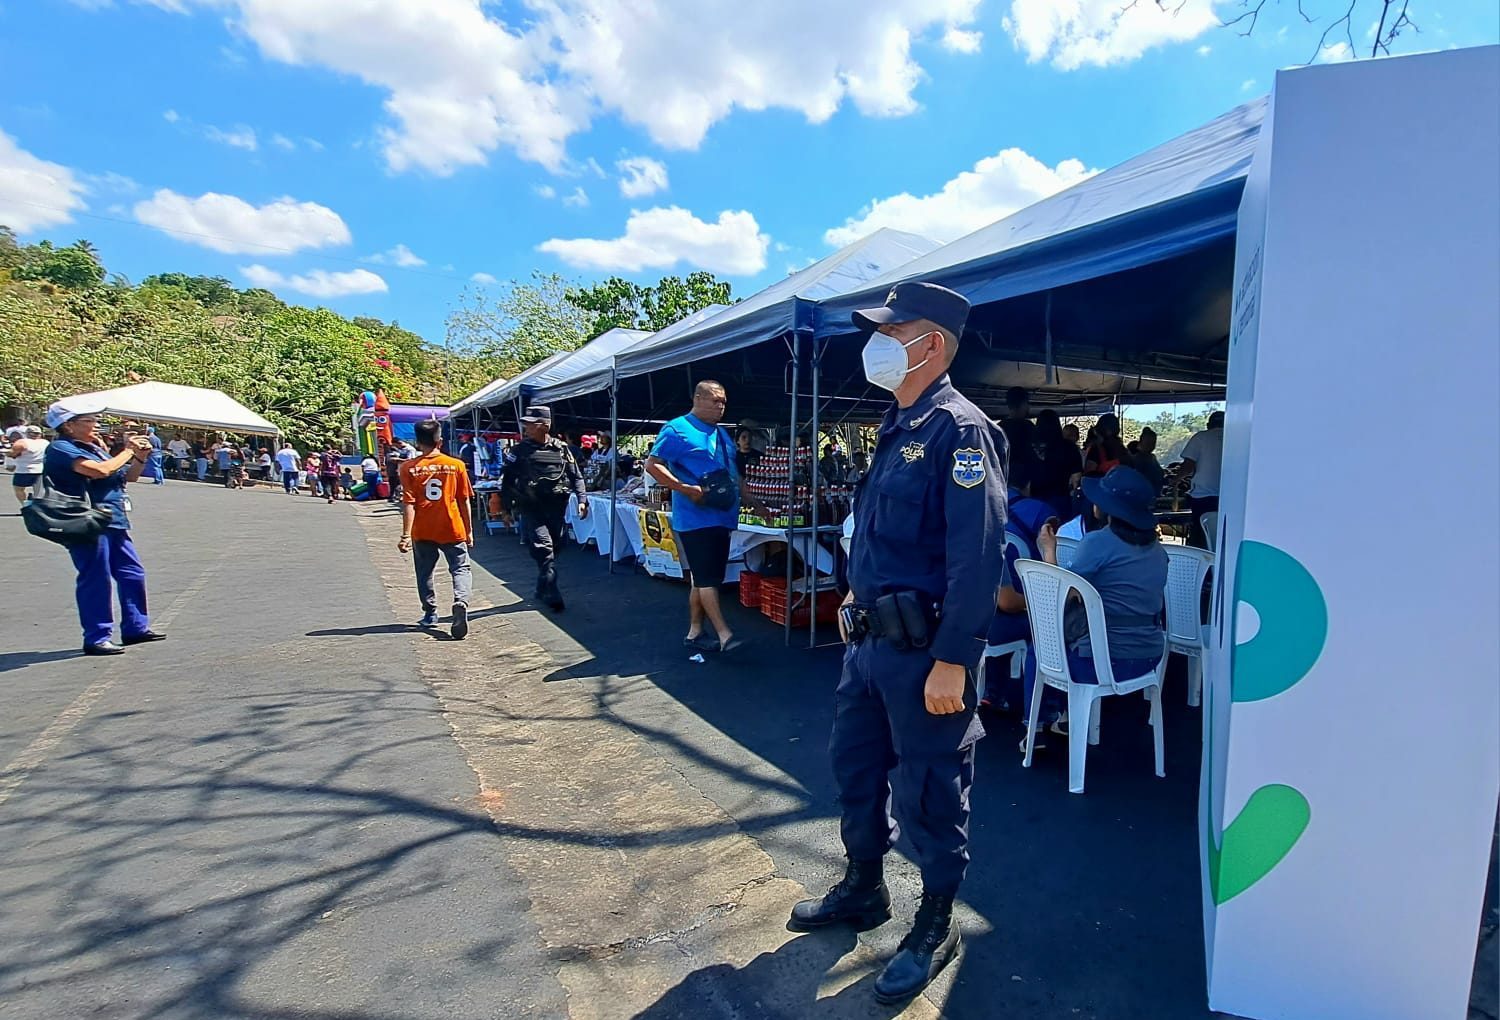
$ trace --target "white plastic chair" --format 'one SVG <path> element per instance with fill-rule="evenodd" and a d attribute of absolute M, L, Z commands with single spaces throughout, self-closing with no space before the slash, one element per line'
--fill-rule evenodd
<path fill-rule="evenodd" d="M 1186 702 L 1191 706 L 1200 706 L 1203 678 L 1203 660 L 1206 644 L 1201 611 L 1202 594 L 1206 579 L 1214 567 L 1215 555 L 1205 550 L 1183 546 L 1164 544 L 1170 562 L 1165 589 L 1168 648 L 1187 657 L 1188 696 Z"/>
<path fill-rule="evenodd" d="M 1010 668 L 1012 680 L 1019 679 L 1024 671 L 1024 660 L 1029 644 L 1023 639 L 1007 643 L 987 645 L 983 658 L 1001 657 L 1007 655 L 1011 655 Z M 1005 534 L 1005 546 L 1015 546 L 1021 559 L 1029 558 L 1030 551 L 1022 540 L 1010 533 Z M 986 685 L 986 672 L 982 667 L 978 679 L 978 698 L 983 701 Z"/>
<path fill-rule="evenodd" d="M 1202 515 L 1200 523 L 1205 535 L 1207 549 L 1211 552 L 1217 552 L 1217 530 L 1219 515 L 1218 511 L 1211 511 Z"/>
<path fill-rule="evenodd" d="M 1069 729 L 1069 791 L 1082 794 L 1084 786 L 1087 746 L 1099 742 L 1099 702 L 1104 697 L 1144 691 L 1150 706 L 1150 724 L 1153 728 L 1156 776 L 1165 777 L 1161 690 L 1167 656 L 1166 647 L 1155 669 L 1139 677 L 1115 679 L 1110 663 L 1103 603 L 1096 589 L 1082 577 L 1060 567 L 1033 560 L 1021 560 L 1017 565 L 1026 595 L 1037 667 L 1038 686 L 1033 692 L 1023 765 L 1030 768 L 1045 684 L 1067 694 Z M 1071 678 L 1064 627 L 1065 609 L 1071 591 L 1079 592 L 1086 614 L 1092 655 L 1099 680 L 1098 684 L 1074 683 Z"/>
<path fill-rule="evenodd" d="M 1080 539 L 1057 536 L 1057 556 L 1058 564 L 1065 569 L 1069 569 L 1076 556 Z"/>

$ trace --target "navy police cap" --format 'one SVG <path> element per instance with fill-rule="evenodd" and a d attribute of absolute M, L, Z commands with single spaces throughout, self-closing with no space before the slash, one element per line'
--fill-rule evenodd
<path fill-rule="evenodd" d="M 936 284 L 925 282 L 903 282 L 892 287 L 883 306 L 855 311 L 852 318 L 856 326 L 871 331 L 882 325 L 903 323 L 923 319 L 933 322 L 961 338 L 971 304 L 962 294 Z"/>

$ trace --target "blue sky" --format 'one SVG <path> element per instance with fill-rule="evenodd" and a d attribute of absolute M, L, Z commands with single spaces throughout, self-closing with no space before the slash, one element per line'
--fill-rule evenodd
<path fill-rule="evenodd" d="M 478 273 L 502 282 L 542 269 L 585 281 L 617 273 L 643 282 L 703 267 L 729 278 L 741 297 L 883 224 L 950 240 L 1269 90 L 1276 67 L 1349 57 L 1342 30 L 1318 40 L 1348 0 L 1304 0 L 1323 23 L 1304 25 L 1291 0 L 1272 1 L 1249 39 L 1217 25 L 1237 4 L 1189 0 L 1173 15 L 1144 0 L 1122 14 L 1127 0 L 756 0 L 660 0 L 648 5 L 596 0 L 41 0 L 0 0 L 0 218 L 27 239 L 94 240 L 110 270 L 137 279 L 162 270 L 224 275 L 240 286 L 267 285 L 287 300 L 395 320 L 440 343 L 447 311 Z M 1500 12 L 1491 0 L 1411 5 L 1417 27 L 1397 41 L 1395 53 L 1500 41 Z M 1350 27 L 1357 53 L 1366 55 L 1381 0 L 1358 0 Z"/>

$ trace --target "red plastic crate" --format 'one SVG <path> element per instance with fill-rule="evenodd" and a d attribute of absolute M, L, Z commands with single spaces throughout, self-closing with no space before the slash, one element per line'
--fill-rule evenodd
<path fill-rule="evenodd" d="M 745 568 L 739 575 L 739 600 L 742 605 L 749 608 L 758 608 L 760 604 L 763 579 L 761 575 Z"/>
<path fill-rule="evenodd" d="M 784 579 L 779 585 L 771 585 L 769 578 L 763 579 L 760 606 L 762 614 L 780 624 L 786 624 L 788 601 Z M 818 591 L 816 598 L 818 624 L 835 624 L 842 597 L 836 590 Z M 810 626 L 811 606 L 805 601 L 792 611 L 791 626 L 801 628 Z"/>

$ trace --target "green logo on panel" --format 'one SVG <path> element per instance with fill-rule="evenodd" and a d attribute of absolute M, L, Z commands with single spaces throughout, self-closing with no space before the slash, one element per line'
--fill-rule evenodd
<path fill-rule="evenodd" d="M 1242 703 L 1264 701 L 1288 690 L 1308 675 L 1327 642 L 1328 608 L 1315 579 L 1294 557 L 1268 544 L 1246 541 L 1240 544 L 1231 622 L 1231 639 L 1237 630 L 1238 602 L 1248 603 L 1260 617 L 1260 629 L 1247 642 L 1232 644 L 1232 701 Z M 1216 904 L 1222 905 L 1260 881 L 1288 855 L 1311 822 L 1311 807 L 1304 794 L 1289 785 L 1269 784 L 1254 791 L 1237 817 L 1224 828 L 1221 846 L 1208 841 L 1210 887 Z M 1210 768 L 1214 759 L 1210 745 Z"/>
<path fill-rule="evenodd" d="M 1306 676 L 1321 654 L 1326 639 L 1328 618 L 1326 603 L 1314 578 L 1296 559 L 1279 549 L 1262 543 L 1247 541 L 1241 543 L 1236 577 L 1235 608 L 1232 620 L 1238 616 L 1238 602 L 1248 603 L 1260 617 L 1260 629 L 1250 640 L 1232 645 L 1233 701 L 1242 703 L 1264 700 L 1285 692 Z M 1238 626 L 1231 621 L 1231 636 Z"/>

